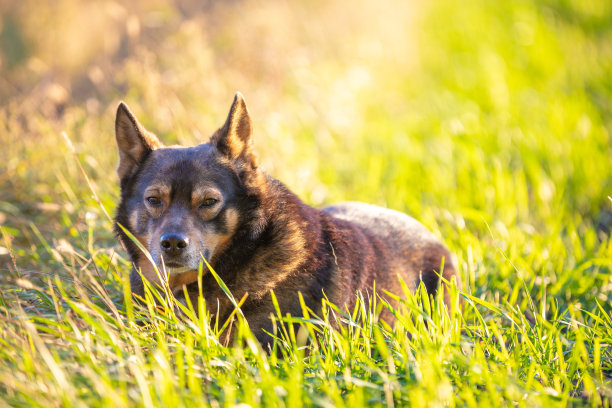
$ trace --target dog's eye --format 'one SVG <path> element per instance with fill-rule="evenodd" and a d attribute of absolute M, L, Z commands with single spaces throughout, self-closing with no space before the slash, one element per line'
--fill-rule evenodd
<path fill-rule="evenodd" d="M 208 198 L 204 200 L 199 207 L 202 209 L 207 208 L 212 206 L 218 202 L 218 200 L 213 198 Z"/>
<path fill-rule="evenodd" d="M 159 206 L 161 203 L 161 199 L 158 197 L 152 196 L 146 198 L 147 203 L 151 205 L 152 206 Z"/>

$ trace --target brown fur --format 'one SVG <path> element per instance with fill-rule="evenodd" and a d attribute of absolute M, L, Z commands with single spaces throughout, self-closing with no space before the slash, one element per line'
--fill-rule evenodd
<path fill-rule="evenodd" d="M 303 203 L 281 183 L 261 172 L 252 144 L 252 123 L 242 96 L 237 94 L 225 124 L 213 134 L 209 142 L 198 146 L 164 148 L 157 138 L 142 127 L 123 103 L 119 105 L 116 122 L 116 135 L 120 158 L 118 172 L 121 182 L 121 199 L 115 221 L 127 227 L 148 251 L 162 273 L 171 272 L 166 281 L 179 298 L 185 285 L 193 305 L 198 300 L 197 270 L 204 255 L 238 300 L 247 295 L 242 311 L 259 339 L 265 344 L 271 339 L 263 332 L 272 330 L 270 316 L 274 311 L 270 291 L 275 291 L 282 313 L 301 314 L 297 293 L 302 293 L 307 306 L 318 311 L 324 295 L 340 307 L 353 307 L 358 291 L 371 293 L 375 284 L 379 295 L 387 291 L 401 296 L 400 277 L 413 291 L 422 280 L 430 294 L 434 294 L 441 283 L 438 272 L 444 262 L 442 278 L 460 283 L 448 251 L 425 227 L 405 214 L 361 203 L 348 203 L 322 209 L 315 209 Z M 116 231 L 128 250 L 135 267 L 131 277 L 133 293 L 142 295 L 143 285 L 137 268 L 152 282 L 160 285 L 153 266 L 117 226 Z M 221 321 L 229 316 L 234 308 L 210 274 L 204 274 L 202 291 L 208 310 Z M 393 317 L 384 311 L 382 317 L 391 323 Z M 451 303 L 447 294 L 444 302 Z"/>

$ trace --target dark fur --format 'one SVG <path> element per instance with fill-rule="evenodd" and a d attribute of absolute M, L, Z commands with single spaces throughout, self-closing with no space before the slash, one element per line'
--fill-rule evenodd
<path fill-rule="evenodd" d="M 274 290 L 283 313 L 302 315 L 297 293 L 301 291 L 307 306 L 319 311 L 324 293 L 335 305 L 353 307 L 358 291 L 371 292 L 375 280 L 377 289 L 401 294 L 399 275 L 413 290 L 422 279 L 429 293 L 435 294 L 441 278 L 437 272 L 444 262 L 443 277 L 449 281 L 453 276 L 459 283 L 449 252 L 417 221 L 401 213 L 359 203 L 349 203 L 317 210 L 305 204 L 281 183 L 260 171 L 251 144 L 251 122 L 242 97 L 237 94 L 226 122 L 212 137 L 209 143 L 187 148 L 164 148 L 154 135 L 145 131 L 123 103 L 117 110 L 116 133 L 120 154 L 121 201 L 117 210 L 116 222 L 128 228 L 151 253 L 158 266 L 175 263 L 196 269 L 202 253 L 237 298 L 249 293 L 242 310 L 255 334 L 264 344 L 270 340 L 261 329 L 271 331 L 270 316 L 274 311 L 269 291 Z M 233 308 L 210 274 L 203 276 L 204 296 L 208 309 L 223 322 Z M 150 264 L 119 227 L 116 232 L 126 247 L 135 266 L 142 269 L 147 278 L 155 281 Z M 171 289 L 180 296 L 182 286 L 186 284 L 193 303 L 198 292 L 194 272 L 171 277 Z M 178 233 L 188 245 L 177 255 L 160 244 L 168 233 Z M 142 296 L 143 285 L 138 272 L 131 273 L 132 292 Z M 157 195 L 162 206 L 154 206 L 146 200 Z M 220 200 L 211 206 L 203 205 L 212 197 Z M 382 315 L 389 322 L 392 316 Z"/>

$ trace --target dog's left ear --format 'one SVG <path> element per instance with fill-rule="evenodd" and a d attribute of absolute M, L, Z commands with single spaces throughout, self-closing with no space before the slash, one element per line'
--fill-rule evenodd
<path fill-rule="evenodd" d="M 257 168 L 257 157 L 253 151 L 252 144 L 252 125 L 245 101 L 242 95 L 238 92 L 236 94 L 229 113 L 225 123 L 211 138 L 211 143 L 224 155 L 230 159 L 238 161 L 252 169 Z"/>

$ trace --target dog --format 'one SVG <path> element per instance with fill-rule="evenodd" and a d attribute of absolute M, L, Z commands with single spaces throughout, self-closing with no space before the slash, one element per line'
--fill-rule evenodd
<path fill-rule="evenodd" d="M 138 298 L 144 295 L 142 276 L 156 286 L 167 285 L 178 298 L 186 291 L 192 304 L 197 306 L 198 288 L 198 270 L 204 257 L 237 299 L 247 298 L 240 308 L 258 340 L 265 345 L 270 344 L 273 327 L 271 316 L 275 311 L 271 293 L 272 289 L 283 314 L 302 315 L 298 292 L 311 310 L 320 311 L 323 297 L 341 308 L 354 308 L 358 292 L 383 295 L 387 292 L 402 295 L 400 278 L 414 291 L 421 281 L 430 295 L 436 294 L 441 282 L 454 280 L 459 287 L 460 281 L 449 252 L 423 225 L 406 214 L 368 204 L 350 202 L 320 209 L 305 204 L 284 185 L 261 170 L 253 146 L 252 123 L 244 98 L 237 92 L 224 125 L 215 132 L 208 142 L 194 147 L 164 146 L 155 135 L 144 128 L 122 101 L 117 108 L 115 130 L 119 154 L 118 172 L 121 195 L 115 218 L 115 232 L 126 247 L 134 267 L 130 276 L 131 290 Z M 210 273 L 203 273 L 202 292 L 208 312 L 223 323 L 236 308 Z M 127 229 L 150 254 L 150 259 L 122 229 Z M 381 318 L 390 323 L 394 317 L 384 308 Z M 447 290 L 443 301 L 451 307 Z"/>

